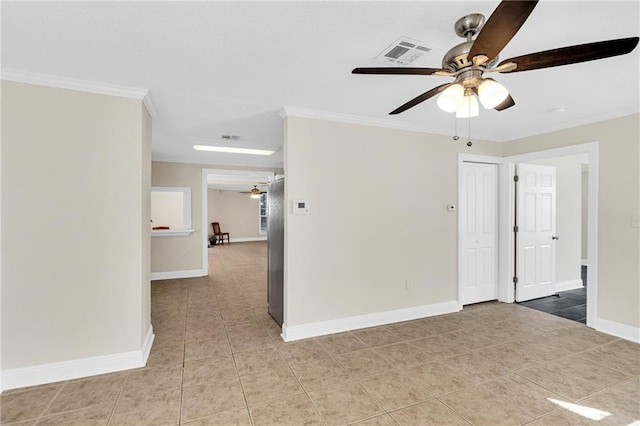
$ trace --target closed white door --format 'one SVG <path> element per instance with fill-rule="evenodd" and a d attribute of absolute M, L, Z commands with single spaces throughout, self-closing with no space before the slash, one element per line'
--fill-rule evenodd
<path fill-rule="evenodd" d="M 497 164 L 471 163 L 464 162 L 461 167 L 459 227 L 461 248 L 460 253 L 459 265 L 461 300 L 462 305 L 497 299 L 497 226 L 498 222 L 497 213 Z"/>
<path fill-rule="evenodd" d="M 555 293 L 556 257 L 556 172 L 555 167 L 529 164 L 517 164 L 517 171 L 518 176 L 517 191 L 516 224 L 517 228 L 516 241 L 516 302 L 524 301 L 551 295 Z"/>

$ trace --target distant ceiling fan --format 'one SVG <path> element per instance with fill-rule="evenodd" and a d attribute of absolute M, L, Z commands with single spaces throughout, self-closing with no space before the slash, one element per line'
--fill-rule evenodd
<path fill-rule="evenodd" d="M 639 37 L 633 37 L 596 42 L 548 50 L 507 59 L 499 63 L 498 55 L 523 25 L 537 4 L 537 0 L 527 1 L 503 0 L 497 7 L 484 25 L 484 16 L 478 13 L 465 16 L 455 23 L 456 34 L 467 40 L 451 49 L 445 55 L 442 61 L 442 68 L 395 68 L 391 67 L 355 68 L 352 73 L 359 74 L 434 75 L 454 77 L 454 81 L 435 87 L 404 104 L 389 113 L 391 115 L 403 112 L 441 93 L 436 103 L 443 111 L 456 112 L 456 117 L 463 118 L 477 116 L 479 112 L 477 96 L 484 107 L 500 111 L 514 106 L 515 102 L 505 87 L 493 79 L 483 77 L 484 73 L 510 73 L 572 64 L 611 57 L 630 53 L 638 45 Z M 472 37 L 478 34 L 474 41 Z"/>
<path fill-rule="evenodd" d="M 259 198 L 261 194 L 267 193 L 267 191 L 262 191 L 256 187 L 258 186 L 256 185 L 255 184 L 251 190 L 252 191 L 242 191 L 239 193 L 251 194 L 250 198 Z"/>

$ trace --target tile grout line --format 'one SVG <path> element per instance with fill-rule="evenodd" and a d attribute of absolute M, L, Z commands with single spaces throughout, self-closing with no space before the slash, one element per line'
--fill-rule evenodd
<path fill-rule="evenodd" d="M 44 417 L 46 412 L 51 409 L 52 406 L 55 401 L 61 393 L 64 388 L 68 382 L 69 381 L 64 381 L 61 385 L 59 389 L 55 392 L 52 398 L 45 406 L 37 417 L 33 418 L 33 419 L 35 423 L 33 424 L 36 424 Z"/>
<path fill-rule="evenodd" d="M 129 379 L 130 373 L 131 372 L 127 372 L 124 382 L 117 396 L 114 401 L 105 425 L 109 425 L 115 413 L 116 408 L 118 403 L 122 397 L 123 394 Z"/>

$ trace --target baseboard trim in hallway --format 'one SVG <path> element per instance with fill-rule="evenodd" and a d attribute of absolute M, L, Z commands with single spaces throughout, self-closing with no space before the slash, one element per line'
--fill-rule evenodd
<path fill-rule="evenodd" d="M 2 391 L 12 389 L 81 378 L 136 368 L 144 367 L 148 358 L 154 338 L 153 329 L 150 325 L 141 350 L 91 357 L 74 360 L 50 363 L 1 371 Z"/>
<path fill-rule="evenodd" d="M 342 332 L 377 326 L 418 319 L 432 316 L 458 312 L 459 308 L 458 301 L 450 301 L 441 303 L 419 306 L 408 308 L 361 315 L 332 320 L 324 321 L 293 326 L 288 326 L 284 323 L 282 329 L 282 338 L 287 342 Z"/>
<path fill-rule="evenodd" d="M 160 280 L 170 279 L 187 278 L 194 278 L 206 276 L 209 274 L 205 269 L 197 269 L 195 270 L 182 270 L 176 271 L 156 272 L 152 272 L 150 277 L 151 281 Z"/>

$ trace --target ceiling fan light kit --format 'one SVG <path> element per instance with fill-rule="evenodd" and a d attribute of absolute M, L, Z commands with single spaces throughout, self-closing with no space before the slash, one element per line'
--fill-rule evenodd
<path fill-rule="evenodd" d="M 499 63 L 498 55 L 517 33 L 533 11 L 537 4 L 538 0 L 503 0 L 486 21 L 484 15 L 476 13 L 465 16 L 455 23 L 454 28 L 457 35 L 467 40 L 455 46 L 446 53 L 443 59 L 441 68 L 355 68 L 351 73 L 358 74 L 416 75 L 433 75 L 454 77 L 453 82 L 438 86 L 424 93 L 395 109 L 389 114 L 399 114 L 437 95 L 437 106 L 447 112 L 455 112 L 457 118 L 478 116 L 478 97 L 484 108 L 502 111 L 515 105 L 515 101 L 504 86 L 492 79 L 483 77 L 483 73 L 510 73 L 554 67 L 602 59 L 627 54 L 634 50 L 639 41 L 639 37 L 632 37 L 595 42 L 538 52 L 507 59 Z"/>
<path fill-rule="evenodd" d="M 504 101 L 509 95 L 508 90 L 501 84 L 491 79 L 484 79 L 478 88 L 478 96 L 482 104 L 485 109 L 493 109 Z"/>
<path fill-rule="evenodd" d="M 460 84 L 453 84 L 444 90 L 437 100 L 438 107 L 444 111 L 449 112 L 456 112 L 460 107 L 462 103 L 464 96 L 464 87 Z"/>
<path fill-rule="evenodd" d="M 456 118 L 466 118 L 475 117 L 479 115 L 479 107 L 478 102 L 476 97 L 472 93 L 468 95 L 465 95 L 460 106 L 456 112 Z"/>

